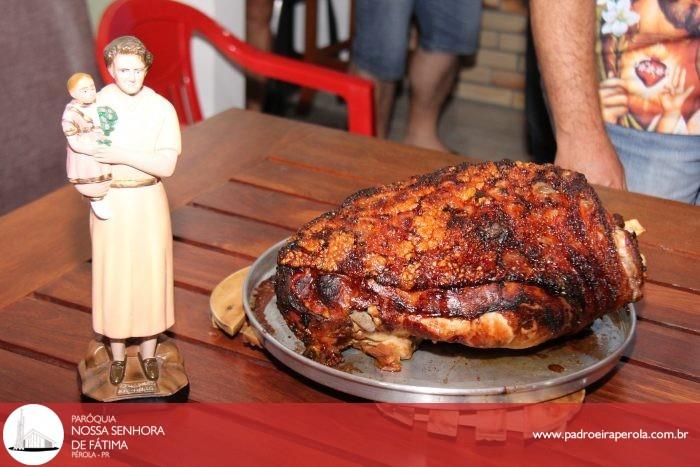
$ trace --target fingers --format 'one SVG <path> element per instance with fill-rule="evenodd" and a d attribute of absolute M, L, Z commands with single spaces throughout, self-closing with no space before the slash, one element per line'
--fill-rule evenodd
<path fill-rule="evenodd" d="M 682 99 L 684 100 L 695 90 L 695 86 L 691 86 L 681 94 Z"/>
<path fill-rule="evenodd" d="M 624 115 L 628 112 L 628 107 L 625 105 L 620 105 L 618 106 L 606 106 L 604 110 L 604 112 L 613 116 L 616 118 L 620 117 Z"/>
<path fill-rule="evenodd" d="M 626 83 L 623 79 L 619 78 L 609 78 L 600 82 L 599 85 L 601 89 L 606 88 L 620 88 L 626 92 Z"/>
<path fill-rule="evenodd" d="M 601 95 L 601 104 L 606 107 L 624 106 L 626 107 L 628 103 L 628 97 L 623 94 L 610 94 L 605 96 Z"/>
<path fill-rule="evenodd" d="M 105 160 L 108 156 L 109 152 L 108 148 L 100 146 L 96 150 L 93 155 L 94 158 L 101 161 Z"/>
<path fill-rule="evenodd" d="M 664 89 L 672 95 L 682 94 L 685 95 L 685 86 L 687 74 L 687 70 L 679 66 L 675 66 L 672 72 L 670 86 L 668 83 Z"/>
<path fill-rule="evenodd" d="M 686 71 L 684 67 L 680 73 L 679 84 L 677 88 L 677 92 L 682 93 L 683 93 L 683 89 L 685 88 L 686 76 Z"/>
<path fill-rule="evenodd" d="M 620 118 L 627 114 L 628 110 L 626 106 L 621 107 L 604 108 L 602 114 L 603 114 L 603 118 L 606 123 L 616 124 Z"/>
<path fill-rule="evenodd" d="M 674 66 L 671 75 L 671 82 L 670 86 L 675 90 L 678 86 L 680 77 L 680 71 L 678 66 Z"/>
<path fill-rule="evenodd" d="M 626 112 L 626 108 L 628 104 L 628 96 L 626 92 L 623 88 L 616 86 L 612 87 L 606 87 L 599 89 L 599 96 L 601 105 L 605 111 L 612 111 L 616 114 L 622 115 Z M 625 109 L 618 109 L 618 107 L 624 107 Z"/>
<path fill-rule="evenodd" d="M 605 88 L 600 88 L 599 91 L 601 97 L 606 97 L 610 96 L 615 95 L 627 96 L 627 92 L 622 88 L 618 87 L 607 87 Z"/>

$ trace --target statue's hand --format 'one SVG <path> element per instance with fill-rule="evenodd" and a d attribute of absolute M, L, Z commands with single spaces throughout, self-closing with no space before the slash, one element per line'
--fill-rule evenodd
<path fill-rule="evenodd" d="M 124 164 L 129 165 L 130 160 L 128 151 L 116 146 L 99 146 L 97 150 L 94 152 L 93 157 L 99 162 L 109 164 Z"/>
<path fill-rule="evenodd" d="M 74 152 L 85 155 L 92 156 L 97 152 L 100 146 L 97 142 L 96 138 L 89 137 L 85 135 L 76 135 L 68 138 L 68 143 L 70 147 Z"/>

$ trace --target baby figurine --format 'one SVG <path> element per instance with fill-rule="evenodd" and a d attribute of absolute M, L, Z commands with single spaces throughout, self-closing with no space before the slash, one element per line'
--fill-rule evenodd
<path fill-rule="evenodd" d="M 85 73 L 75 73 L 68 79 L 67 86 L 69 93 L 73 99 L 68 103 L 62 116 L 62 125 L 63 131 L 68 141 L 66 165 L 68 179 L 82 195 L 89 199 L 93 212 L 98 218 L 105 220 L 111 217 L 112 211 L 105 197 L 109 189 L 112 178 L 111 165 L 100 163 L 88 154 L 93 153 L 98 145 L 111 145 L 110 140 L 106 138 L 113 127 L 117 115 L 109 108 L 98 108 L 96 101 L 96 90 L 94 82 L 90 75 Z M 104 124 L 96 126 L 95 123 L 100 121 Z"/>

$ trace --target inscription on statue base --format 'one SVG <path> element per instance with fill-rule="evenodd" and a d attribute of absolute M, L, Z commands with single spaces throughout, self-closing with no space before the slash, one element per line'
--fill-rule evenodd
<path fill-rule="evenodd" d="M 147 394 L 151 394 L 157 392 L 157 386 L 156 382 L 152 381 L 143 381 L 145 382 L 131 383 L 123 383 L 118 386 L 117 391 L 117 395 L 121 396 L 124 395 Z"/>

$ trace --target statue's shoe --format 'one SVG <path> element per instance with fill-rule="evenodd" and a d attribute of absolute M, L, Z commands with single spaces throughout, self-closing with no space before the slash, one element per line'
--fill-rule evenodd
<path fill-rule="evenodd" d="M 112 385 L 116 385 L 120 384 L 123 380 L 125 375 L 126 365 L 126 359 L 121 361 L 112 361 L 110 367 L 109 376 L 109 380 Z"/>
<path fill-rule="evenodd" d="M 139 352 L 138 358 L 142 368 L 144 374 L 148 380 L 155 381 L 159 378 L 159 370 L 157 358 L 153 357 L 143 359 Z"/>

